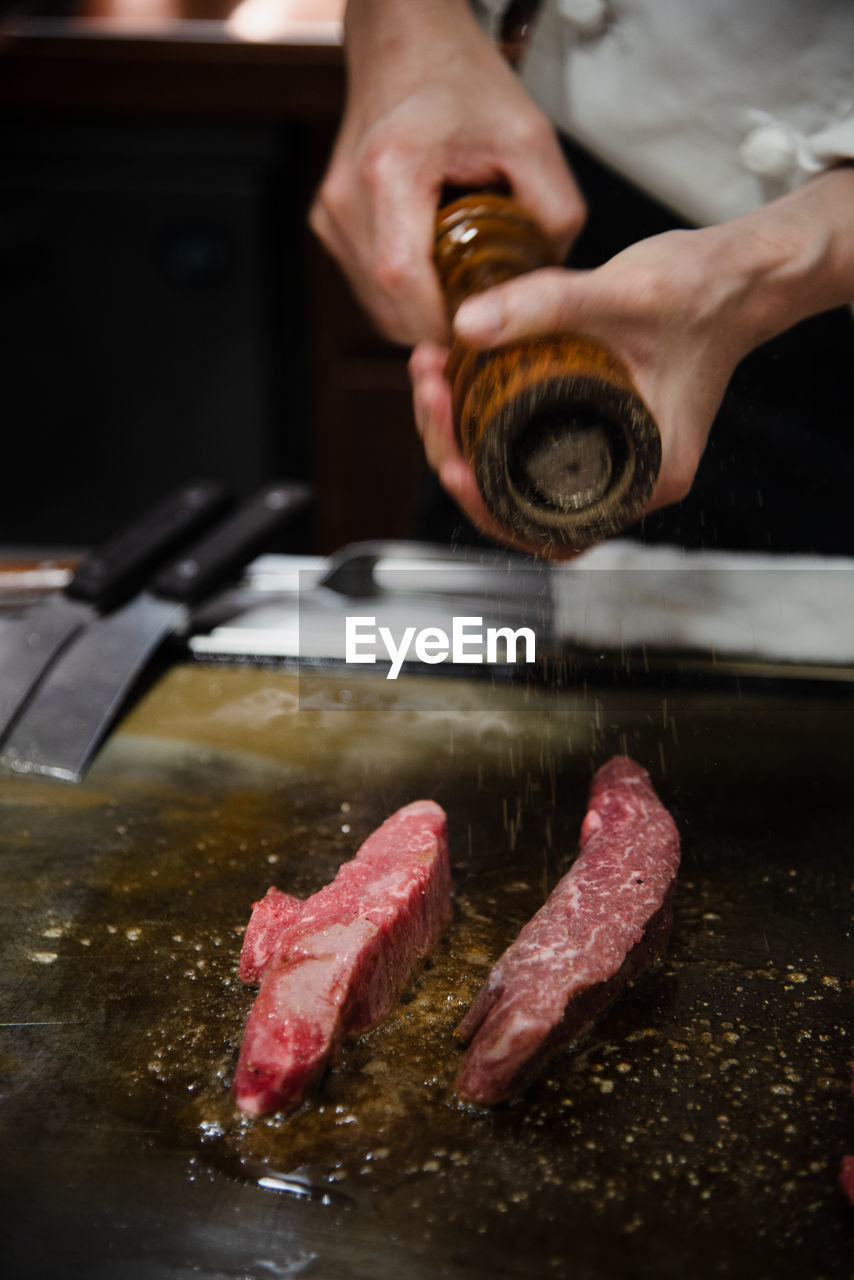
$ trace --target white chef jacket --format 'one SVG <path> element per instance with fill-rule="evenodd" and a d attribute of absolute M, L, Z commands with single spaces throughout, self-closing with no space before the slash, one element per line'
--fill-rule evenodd
<path fill-rule="evenodd" d="M 854 0 L 543 0 L 523 62 L 522 75 L 529 93 L 558 127 L 635 185 L 695 225 L 708 225 L 747 212 L 797 187 L 811 175 L 833 164 L 854 159 Z M 504 0 L 474 0 L 493 31 Z"/>

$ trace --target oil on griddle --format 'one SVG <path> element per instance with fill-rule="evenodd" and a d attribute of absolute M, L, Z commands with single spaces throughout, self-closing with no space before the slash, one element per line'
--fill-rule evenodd
<path fill-rule="evenodd" d="M 187 1181 L 210 1182 L 227 1205 L 231 1192 L 278 1199 L 284 1223 L 312 1222 L 305 1274 L 446 1276 L 563 1275 L 590 1277 L 697 1275 L 850 1277 L 854 1221 L 835 1178 L 854 1131 L 848 1064 L 852 1055 L 852 823 L 846 788 L 852 734 L 849 698 L 814 691 L 574 687 L 555 692 L 462 682 L 348 680 L 188 665 L 177 669 L 139 706 L 78 791 L 9 783 L 5 842 L 17 877 L 5 909 L 25 923 L 5 974 L 47 1023 L 58 1009 L 73 1010 L 60 1040 L 24 1030 L 7 1034 L 3 1078 L 18 1136 L 77 1123 L 94 1154 L 122 1151 L 139 1162 L 179 1151 Z M 314 1097 L 296 1112 L 252 1122 L 238 1117 L 227 1093 L 251 994 L 236 978 L 241 935 L 252 902 L 271 884 L 303 896 L 317 890 L 393 808 L 419 796 L 433 797 L 448 810 L 456 893 L 454 921 L 390 1018 L 346 1049 Z M 574 855 L 592 769 L 617 750 L 643 762 L 680 827 L 684 849 L 673 938 L 663 961 L 615 1004 L 583 1046 L 556 1059 L 516 1103 L 487 1112 L 462 1107 L 452 1093 L 460 1056 L 452 1032 L 494 959 L 547 895 Z"/>

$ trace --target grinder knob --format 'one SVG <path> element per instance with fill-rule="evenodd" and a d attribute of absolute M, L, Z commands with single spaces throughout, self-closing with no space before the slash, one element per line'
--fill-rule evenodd
<path fill-rule="evenodd" d="M 487 508 L 510 534 L 547 551 L 551 546 L 580 550 L 617 533 L 639 517 L 655 484 L 661 460 L 660 436 L 652 416 L 635 389 L 625 364 L 603 345 L 581 334 L 565 333 L 528 339 L 488 351 L 476 351 L 455 339 L 447 369 L 453 389 L 454 416 L 463 454 L 470 461 Z M 455 200 L 438 210 L 434 258 L 451 317 L 466 297 L 527 271 L 556 263 L 553 247 L 539 225 L 507 195 L 478 191 Z"/>

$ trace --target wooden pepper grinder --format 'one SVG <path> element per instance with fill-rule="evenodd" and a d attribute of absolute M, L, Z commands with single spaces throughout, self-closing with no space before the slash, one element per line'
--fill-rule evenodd
<path fill-rule="evenodd" d="M 455 420 L 463 453 L 472 465 L 486 506 L 511 535 L 533 545 L 581 550 L 623 530 L 638 518 L 650 495 L 660 468 L 661 450 L 658 428 L 621 361 L 603 345 L 580 334 L 567 333 L 533 338 L 488 351 L 477 351 L 455 340 L 448 368 L 453 390 Z M 451 317 L 466 297 L 526 271 L 555 264 L 554 249 L 538 224 L 510 197 L 492 192 L 474 192 L 451 202 L 438 211 L 434 257 Z"/>

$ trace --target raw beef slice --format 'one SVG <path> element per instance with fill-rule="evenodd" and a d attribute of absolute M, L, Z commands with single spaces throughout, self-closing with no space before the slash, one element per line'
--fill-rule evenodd
<path fill-rule="evenodd" d="M 850 1202 L 854 1207 L 854 1156 L 847 1156 L 843 1158 L 840 1174 L 840 1183 Z"/>
<path fill-rule="evenodd" d="M 680 843 L 674 822 L 655 794 L 645 770 L 626 757 L 615 757 L 600 769 L 593 779 L 589 807 L 582 826 L 580 852 L 568 874 L 497 962 L 457 1032 L 463 1040 L 472 1040 L 457 1082 L 457 1092 L 464 1100 L 488 1106 L 511 1096 L 546 1058 L 583 1034 L 619 991 L 654 959 L 666 943 L 672 924 L 672 893 L 680 858 Z"/>
<path fill-rule="evenodd" d="M 239 979 L 248 985 L 258 984 L 267 965 L 280 954 L 289 929 L 296 923 L 304 905 L 302 900 L 270 886 L 263 899 L 253 903 L 251 916 L 245 932 L 239 965 Z"/>
<path fill-rule="evenodd" d="M 340 868 L 334 880 L 294 910 L 294 921 L 279 928 L 275 957 L 262 962 L 261 986 L 248 1020 L 232 1091 L 238 1106 L 250 1116 L 297 1105 L 334 1056 L 343 1038 L 366 1030 L 386 1016 L 416 965 L 431 949 L 451 915 L 451 886 L 444 811 L 432 801 L 418 801 L 399 810 L 365 841 L 355 857 Z M 284 915 L 293 908 L 280 902 Z"/>
<path fill-rule="evenodd" d="M 854 1156 L 848 1155 L 843 1158 L 840 1173 L 840 1182 L 842 1187 L 853 1207 L 854 1205 Z M 854 1096 L 854 1064 L 852 1064 L 852 1096 Z M 851 985 L 854 989 L 854 980 Z"/>

